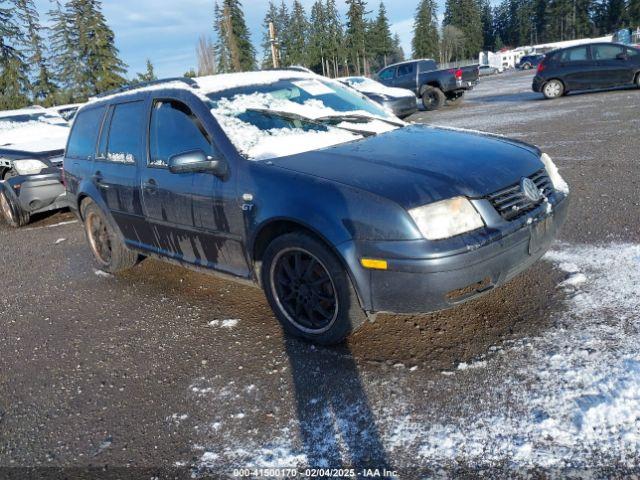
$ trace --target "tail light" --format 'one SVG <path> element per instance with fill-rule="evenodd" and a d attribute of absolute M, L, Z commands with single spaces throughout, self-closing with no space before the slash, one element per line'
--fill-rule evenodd
<path fill-rule="evenodd" d="M 463 73 L 462 69 L 457 69 L 455 73 L 455 76 L 457 80 L 461 80 L 463 75 Z"/>
<path fill-rule="evenodd" d="M 60 178 L 60 182 L 61 180 L 62 185 L 66 187 L 66 181 L 64 167 L 61 171 Z"/>
<path fill-rule="evenodd" d="M 545 68 L 545 66 L 544 62 L 540 62 L 542 63 L 539 63 L 537 69 L 537 73 L 541 73 Z"/>

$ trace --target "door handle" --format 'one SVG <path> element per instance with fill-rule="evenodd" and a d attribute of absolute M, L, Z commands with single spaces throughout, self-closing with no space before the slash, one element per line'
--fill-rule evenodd
<path fill-rule="evenodd" d="M 153 179 L 146 180 L 148 181 L 143 182 L 143 188 L 151 194 L 155 194 L 158 190 L 158 186 L 157 182 Z"/>

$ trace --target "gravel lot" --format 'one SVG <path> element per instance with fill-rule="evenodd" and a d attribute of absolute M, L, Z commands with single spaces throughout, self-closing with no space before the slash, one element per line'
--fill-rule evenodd
<path fill-rule="evenodd" d="M 479 300 L 447 312 L 420 316 L 383 316 L 365 327 L 344 347 L 323 349 L 284 337 L 260 291 L 150 260 L 115 278 L 95 271 L 81 227 L 68 212 L 38 218 L 29 228 L 14 231 L 0 224 L 0 326 L 0 476 L 27 477 L 19 467 L 47 467 L 45 475 L 62 473 L 50 467 L 108 467 L 93 474 L 118 478 L 206 475 L 207 471 L 230 477 L 237 467 L 269 467 L 388 468 L 400 478 L 417 478 L 429 474 L 547 474 L 592 473 L 596 477 L 616 471 L 638 471 L 640 464 L 640 189 L 638 90 L 627 90 L 568 96 L 551 102 L 530 91 L 531 73 L 509 73 L 484 79 L 461 106 L 415 114 L 410 121 L 487 131 L 534 143 L 552 156 L 572 188 L 571 216 L 552 252 L 524 275 Z"/>

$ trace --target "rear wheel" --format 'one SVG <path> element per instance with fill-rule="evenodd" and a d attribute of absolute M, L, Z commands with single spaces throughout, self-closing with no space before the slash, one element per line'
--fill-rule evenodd
<path fill-rule="evenodd" d="M 428 86 L 424 91 L 422 96 L 422 100 L 424 108 L 429 111 L 439 110 L 444 104 L 446 100 L 446 96 L 439 88 L 435 87 Z"/>
<path fill-rule="evenodd" d="M 0 191 L 0 214 L 7 224 L 15 228 L 21 227 L 29 223 L 30 219 L 30 214 L 22 209 L 19 205 L 12 201 L 5 191 Z"/>
<path fill-rule="evenodd" d="M 529 63 L 524 63 L 526 64 L 522 65 L 522 69 L 527 70 L 531 69 L 532 67 L 533 66 Z"/>
<path fill-rule="evenodd" d="M 640 88 L 640 73 L 637 73 L 635 79 L 635 84 L 637 88 Z"/>
<path fill-rule="evenodd" d="M 564 93 L 564 86 L 562 82 L 558 80 L 554 79 L 549 81 L 545 84 L 543 88 L 543 92 L 544 96 L 548 99 L 555 99 L 561 97 Z"/>
<path fill-rule="evenodd" d="M 81 207 L 86 236 L 95 260 L 101 270 L 111 273 L 117 273 L 133 267 L 138 263 L 138 255 L 127 248 L 119 237 L 112 229 L 105 215 L 97 205 L 90 200 L 85 200 Z"/>
<path fill-rule="evenodd" d="M 268 246 L 263 259 L 262 282 L 266 295 L 271 307 L 286 333 L 317 343 L 327 345 L 340 343 L 351 333 L 359 328 L 366 321 L 366 316 L 360 305 L 349 276 L 338 258 L 321 242 L 302 232 L 287 234 L 277 238 Z"/>

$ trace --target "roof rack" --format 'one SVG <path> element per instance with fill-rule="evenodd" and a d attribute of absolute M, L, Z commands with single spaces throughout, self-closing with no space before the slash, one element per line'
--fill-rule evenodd
<path fill-rule="evenodd" d="M 92 97 L 97 99 L 121 93 L 155 85 L 160 85 L 165 83 L 180 82 L 185 84 L 193 88 L 198 88 L 198 84 L 193 78 L 183 77 L 177 77 L 173 78 L 169 78 L 138 83 L 125 86 L 105 92 Z"/>

